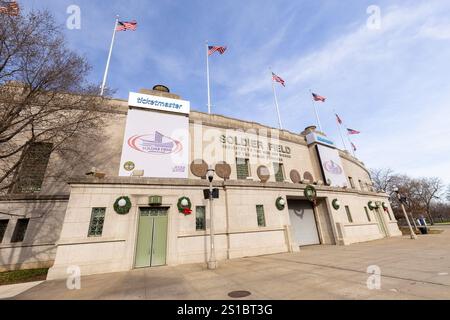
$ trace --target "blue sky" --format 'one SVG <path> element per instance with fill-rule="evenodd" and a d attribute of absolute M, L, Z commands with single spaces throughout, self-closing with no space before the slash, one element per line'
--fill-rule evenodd
<path fill-rule="evenodd" d="M 438 176 L 450 183 L 450 2 L 438 0 L 420 1 L 399 1 L 279 0 L 211 0 L 111 1 L 21 0 L 21 4 L 26 8 L 48 8 L 63 26 L 66 22 L 68 5 L 78 5 L 81 10 L 81 30 L 65 30 L 70 46 L 87 57 L 93 68 L 89 78 L 92 82 L 101 83 L 116 13 L 124 20 L 137 20 L 139 25 L 137 32 L 121 32 L 117 34 L 108 81 L 109 86 L 117 90 L 116 97 L 126 99 L 129 91 L 136 91 L 140 88 L 149 88 L 158 83 L 165 84 L 175 93 L 190 101 L 193 109 L 206 112 L 205 39 L 212 44 L 229 46 L 224 56 L 215 55 L 210 59 L 213 112 L 276 127 L 277 121 L 271 88 L 270 67 L 286 81 L 286 88 L 278 87 L 277 91 L 284 127 L 293 132 L 300 132 L 315 121 L 309 93 L 310 89 L 328 98 L 327 103 L 318 105 L 323 130 L 341 146 L 333 110 L 337 111 L 349 127 L 360 130 L 363 134 L 352 137 L 358 148 L 357 155 L 368 167 L 390 167 L 398 172 L 416 176 Z M 377 5 L 381 10 L 381 28 L 375 30 L 367 27 L 368 5 Z"/>

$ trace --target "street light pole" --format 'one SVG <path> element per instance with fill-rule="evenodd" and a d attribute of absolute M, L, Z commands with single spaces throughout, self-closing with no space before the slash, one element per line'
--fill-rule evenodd
<path fill-rule="evenodd" d="M 211 168 L 207 170 L 207 177 L 209 181 L 209 196 L 210 218 L 210 257 L 208 263 L 208 269 L 213 270 L 217 268 L 218 264 L 216 260 L 215 252 L 214 235 L 215 237 L 214 230 L 214 225 L 213 204 L 213 183 L 212 185 L 215 170 Z"/>
<path fill-rule="evenodd" d="M 417 237 L 413 230 L 404 206 L 404 202 L 406 199 L 406 198 L 401 196 L 399 192 L 398 188 L 394 188 L 394 192 L 395 192 L 399 201 L 405 217 L 410 231 L 410 238 L 416 240 L 417 238 Z"/>

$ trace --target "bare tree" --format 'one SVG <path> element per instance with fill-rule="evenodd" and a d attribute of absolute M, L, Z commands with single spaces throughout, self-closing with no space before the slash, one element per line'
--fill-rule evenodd
<path fill-rule="evenodd" d="M 439 200 L 444 187 L 444 185 L 441 179 L 436 177 L 431 178 L 424 178 L 417 180 L 416 189 L 416 195 L 420 202 L 432 225 L 434 222 L 433 217 L 431 213 L 431 206 L 434 200 Z"/>
<path fill-rule="evenodd" d="M 447 188 L 446 195 L 446 199 L 449 203 L 450 201 L 450 183 Z"/>
<path fill-rule="evenodd" d="M 370 172 L 372 180 L 374 184 L 374 186 L 377 191 L 381 191 L 381 190 L 388 193 L 391 192 L 394 185 L 395 175 L 393 170 L 389 168 L 382 168 L 380 169 L 371 169 Z"/>
<path fill-rule="evenodd" d="M 0 185 L 0 192 L 5 193 L 17 180 L 17 172 L 23 163 L 26 151 L 32 144 L 45 143 L 51 147 L 51 152 L 70 146 L 70 142 L 82 136 L 95 134 L 97 129 L 103 125 L 100 113 L 104 99 L 98 96 L 98 87 L 87 83 L 86 76 L 91 69 L 85 58 L 79 55 L 67 47 L 64 37 L 51 14 L 46 11 L 34 11 L 25 16 L 12 17 L 5 15 L 0 15 Z"/>

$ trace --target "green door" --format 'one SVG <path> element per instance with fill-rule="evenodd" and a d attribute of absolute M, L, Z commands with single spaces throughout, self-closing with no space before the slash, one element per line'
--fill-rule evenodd
<path fill-rule="evenodd" d="M 168 218 L 167 214 L 168 208 L 140 208 L 139 226 L 138 231 L 135 264 L 136 268 L 156 266 L 166 265 L 167 230 Z"/>

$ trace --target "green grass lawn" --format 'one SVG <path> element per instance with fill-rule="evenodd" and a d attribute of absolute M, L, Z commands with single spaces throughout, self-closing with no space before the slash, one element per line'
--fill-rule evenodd
<path fill-rule="evenodd" d="M 0 273 L 0 285 L 7 285 L 21 283 L 37 281 L 45 280 L 48 272 L 48 268 L 44 268 L 40 269 L 20 270 L 13 271 L 3 272 Z"/>

